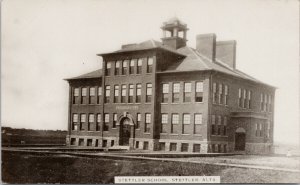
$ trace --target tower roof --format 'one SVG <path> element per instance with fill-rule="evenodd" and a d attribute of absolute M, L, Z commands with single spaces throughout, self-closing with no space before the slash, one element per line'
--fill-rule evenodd
<path fill-rule="evenodd" d="M 171 18 L 165 22 L 163 22 L 163 26 L 161 28 L 165 30 L 169 30 L 170 31 L 175 27 L 179 28 L 179 31 L 186 30 L 188 30 L 187 26 L 188 25 L 176 17 L 173 17 Z"/>

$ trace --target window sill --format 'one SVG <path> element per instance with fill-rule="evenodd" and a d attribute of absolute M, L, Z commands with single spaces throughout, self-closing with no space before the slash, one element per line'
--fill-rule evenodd
<path fill-rule="evenodd" d="M 144 132 L 145 135 L 150 135 L 150 133 L 146 132 L 148 133 Z"/>
<path fill-rule="evenodd" d="M 139 131 L 141 129 L 139 128 L 134 129 Z"/>
<path fill-rule="evenodd" d="M 114 127 L 116 128 L 111 128 L 115 130 L 118 128 Z"/>
<path fill-rule="evenodd" d="M 187 136 L 192 134 L 182 134 L 180 135 Z"/>
<path fill-rule="evenodd" d="M 200 134 L 194 134 L 194 136 L 201 136 L 202 138 L 202 135 Z"/>
<path fill-rule="evenodd" d="M 166 133 L 160 133 L 160 135 L 169 135 Z"/>
<path fill-rule="evenodd" d="M 180 134 L 173 134 L 175 133 L 169 135 L 175 136 L 178 136 Z"/>

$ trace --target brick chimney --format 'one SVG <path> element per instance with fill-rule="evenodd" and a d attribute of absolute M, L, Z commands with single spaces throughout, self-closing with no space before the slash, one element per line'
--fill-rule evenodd
<path fill-rule="evenodd" d="M 196 50 L 201 54 L 205 56 L 210 59 L 210 60 L 215 61 L 216 49 L 216 35 L 212 33 L 208 33 L 210 34 L 200 34 L 196 36 Z"/>
<path fill-rule="evenodd" d="M 229 66 L 234 69 L 236 68 L 236 42 L 235 40 L 231 40 L 229 41 L 218 41 L 216 44 L 216 59 L 220 60 L 221 61 Z"/>

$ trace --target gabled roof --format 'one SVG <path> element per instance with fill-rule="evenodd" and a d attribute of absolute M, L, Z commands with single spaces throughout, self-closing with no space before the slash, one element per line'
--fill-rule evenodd
<path fill-rule="evenodd" d="M 93 71 L 79 76 L 65 79 L 65 80 L 69 80 L 82 79 L 86 79 L 97 78 L 101 78 L 102 74 L 102 69 L 98 69 L 98 70 Z"/>

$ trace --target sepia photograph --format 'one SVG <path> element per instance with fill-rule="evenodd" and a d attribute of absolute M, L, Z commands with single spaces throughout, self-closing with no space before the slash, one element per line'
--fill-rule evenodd
<path fill-rule="evenodd" d="M 104 0 L 1 0 L 1 182 L 7 184 L 86 184 L 183 183 L 300 183 L 299 64 L 299 0 Z"/>

